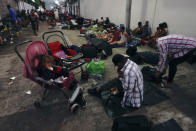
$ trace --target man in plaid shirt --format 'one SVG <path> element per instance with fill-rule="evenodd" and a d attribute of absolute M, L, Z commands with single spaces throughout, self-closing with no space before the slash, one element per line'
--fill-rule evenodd
<path fill-rule="evenodd" d="M 143 99 L 143 76 L 138 65 L 132 61 L 128 59 L 126 59 L 123 55 L 117 54 L 113 57 L 113 59 L 112 60 L 114 64 L 114 65 L 118 67 L 119 79 L 121 80 L 124 93 L 123 99 L 122 99 L 121 103 L 122 107 L 129 107 L 138 108 L 141 106 Z"/>
<path fill-rule="evenodd" d="M 89 89 L 88 92 L 93 95 L 100 97 L 101 92 L 105 90 L 111 89 L 111 87 L 117 87 L 117 88 L 119 92 L 117 96 L 120 96 L 120 100 L 121 99 L 118 103 L 117 101 L 112 101 L 116 104 L 118 104 L 123 108 L 129 108 L 136 109 L 140 107 L 143 101 L 143 76 L 138 65 L 130 60 L 126 58 L 122 55 L 120 54 L 116 54 L 115 56 L 114 54 L 112 61 L 114 65 L 118 67 L 118 79 L 114 79 L 110 81 L 103 86 L 99 88 Z"/>
<path fill-rule="evenodd" d="M 182 35 L 167 35 L 169 36 L 162 37 L 157 40 L 157 45 L 160 53 L 160 57 L 158 67 L 158 71 L 155 75 L 156 78 L 159 78 L 158 77 L 166 72 L 167 65 L 169 64 L 169 72 L 167 84 L 166 86 L 172 83 L 174 79 L 174 77 L 177 71 L 177 65 L 191 58 L 196 50 L 196 39 Z"/>

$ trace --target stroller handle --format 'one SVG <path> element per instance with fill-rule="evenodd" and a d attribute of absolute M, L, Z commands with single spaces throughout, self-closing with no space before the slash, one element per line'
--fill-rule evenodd
<path fill-rule="evenodd" d="M 42 36 L 42 39 L 45 40 L 45 36 L 48 34 L 57 33 L 61 33 L 59 34 L 64 35 L 62 31 L 55 30 L 55 31 L 44 32 Z"/>
<path fill-rule="evenodd" d="M 48 39 L 53 36 L 57 36 L 61 38 L 63 40 L 65 47 L 66 45 L 69 49 L 69 46 L 65 37 L 62 31 L 55 30 L 55 31 L 44 32 L 42 35 L 42 38 L 45 43 L 48 49 Z"/>
<path fill-rule="evenodd" d="M 20 53 L 19 52 L 17 47 L 24 44 L 31 42 L 32 42 L 32 40 L 29 40 L 25 41 L 21 43 L 15 44 L 14 51 L 15 49 L 15 52 L 21 60 L 24 64 L 24 59 Z"/>

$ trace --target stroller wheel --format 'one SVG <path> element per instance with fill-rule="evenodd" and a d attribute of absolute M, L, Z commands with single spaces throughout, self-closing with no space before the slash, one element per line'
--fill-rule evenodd
<path fill-rule="evenodd" d="M 34 105 L 36 108 L 41 108 L 41 106 L 40 102 L 36 101 L 35 100 Z"/>
<path fill-rule="evenodd" d="M 70 106 L 70 111 L 73 113 L 77 112 L 79 108 L 79 105 L 76 103 L 72 104 Z"/>

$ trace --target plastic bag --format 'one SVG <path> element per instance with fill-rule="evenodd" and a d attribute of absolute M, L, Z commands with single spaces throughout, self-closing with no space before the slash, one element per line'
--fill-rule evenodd
<path fill-rule="evenodd" d="M 99 62 L 91 61 L 90 63 L 86 65 L 86 71 L 90 74 L 94 74 L 95 75 L 99 74 L 103 75 L 105 70 L 105 66 L 103 61 L 97 61 Z"/>

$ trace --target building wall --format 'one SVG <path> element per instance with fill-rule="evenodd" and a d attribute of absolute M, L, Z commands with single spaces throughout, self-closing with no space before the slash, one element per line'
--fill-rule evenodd
<path fill-rule="evenodd" d="M 17 8 L 18 10 L 15 0 L 0 0 L 0 17 L 2 17 L 6 15 L 7 14 L 8 14 L 7 4 L 9 4 L 12 8 L 16 10 Z"/>
<path fill-rule="evenodd" d="M 110 21 L 114 22 L 116 24 L 124 24 L 125 18 L 125 8 L 126 0 L 80 0 L 80 10 L 81 16 L 86 17 L 84 18 L 99 19 L 99 21 L 101 17 L 109 17 L 110 19 Z"/>
<path fill-rule="evenodd" d="M 196 11 L 196 0 L 132 0 L 131 24 L 131 28 L 135 28 L 137 26 L 137 22 L 140 21 L 145 22 L 147 19 L 155 32 L 156 28 L 160 22 L 167 22 L 169 27 L 170 34 L 182 34 L 191 36 L 196 37 L 196 32 L 195 28 L 196 18 L 194 14 Z M 109 17 L 111 21 L 118 25 L 121 24 L 125 24 L 125 16 L 126 0 L 80 0 L 81 2 L 80 6 L 81 16 L 94 19 L 102 17 Z"/>
<path fill-rule="evenodd" d="M 27 10 L 31 11 L 31 9 L 35 9 L 35 7 L 25 2 L 20 1 L 19 4 L 19 10 Z"/>

